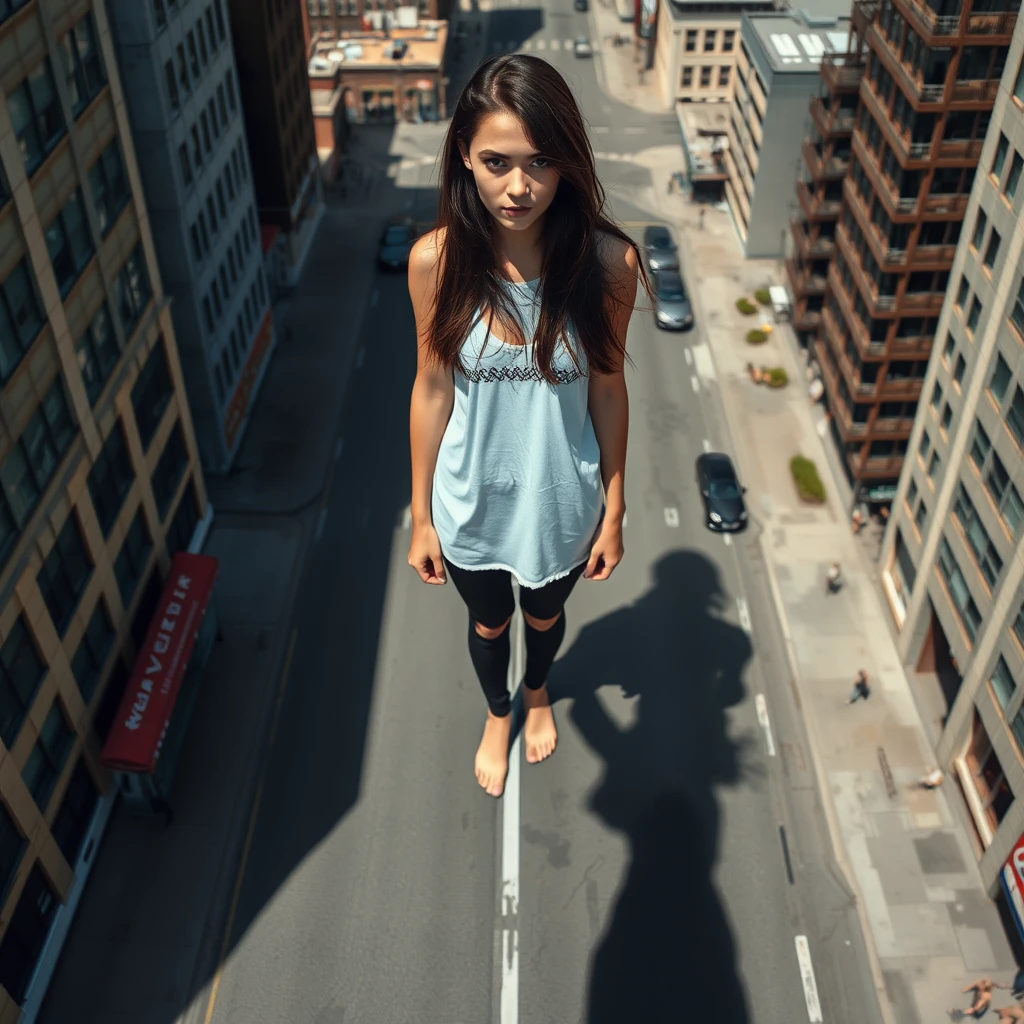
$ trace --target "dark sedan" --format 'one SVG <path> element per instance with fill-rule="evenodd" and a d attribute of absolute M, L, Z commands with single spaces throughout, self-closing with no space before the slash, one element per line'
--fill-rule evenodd
<path fill-rule="evenodd" d="M 662 270 L 679 270 L 679 265 L 676 245 L 667 227 L 660 225 L 652 225 L 645 228 L 643 242 L 649 270 L 655 272 Z"/>
<path fill-rule="evenodd" d="M 382 234 L 379 243 L 377 262 L 379 267 L 384 270 L 401 270 L 407 268 L 410 251 L 416 237 L 413 219 L 407 217 L 395 217 L 389 221 Z"/>
<path fill-rule="evenodd" d="M 732 461 L 725 453 L 705 453 L 698 457 L 696 464 L 696 476 L 705 512 L 706 527 L 715 531 L 738 531 L 746 528 L 748 517 L 743 496 L 746 489 L 739 484 Z"/>
<path fill-rule="evenodd" d="M 660 271 L 654 274 L 655 297 L 656 301 L 655 316 L 657 327 L 668 330 L 689 330 L 693 325 L 694 320 L 690 300 L 678 271 Z"/>

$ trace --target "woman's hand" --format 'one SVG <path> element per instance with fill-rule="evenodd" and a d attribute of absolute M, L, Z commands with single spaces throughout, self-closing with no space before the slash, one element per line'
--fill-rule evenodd
<path fill-rule="evenodd" d="M 446 574 L 441 552 L 440 542 L 435 529 L 431 523 L 427 522 L 419 525 L 413 524 L 408 559 L 408 564 L 415 569 L 423 582 L 436 585 L 446 584 Z"/>
<path fill-rule="evenodd" d="M 606 517 L 602 524 L 600 531 L 592 547 L 590 557 L 583 575 L 585 579 L 599 581 L 607 579 L 622 559 L 624 553 L 621 520 L 610 519 Z"/>

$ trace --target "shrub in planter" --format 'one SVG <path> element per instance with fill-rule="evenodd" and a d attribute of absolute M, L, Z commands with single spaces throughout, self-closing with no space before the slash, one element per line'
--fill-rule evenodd
<path fill-rule="evenodd" d="M 755 293 L 755 297 L 758 303 L 759 303 L 763 306 L 768 306 L 771 302 L 770 291 L 766 288 L 760 288 Z"/>
<path fill-rule="evenodd" d="M 779 366 L 768 370 L 766 381 L 770 387 L 777 388 L 785 386 L 788 382 L 788 376 L 785 370 Z"/>
<path fill-rule="evenodd" d="M 745 297 L 744 297 L 736 301 L 736 307 L 743 315 L 752 315 L 758 312 L 758 307 L 752 303 Z"/>
<path fill-rule="evenodd" d="M 802 500 L 814 503 L 823 503 L 825 499 L 825 490 L 814 462 L 802 456 L 793 456 L 790 462 L 790 470 L 799 495 Z"/>
<path fill-rule="evenodd" d="M 754 329 L 747 332 L 746 337 L 747 342 L 751 344 L 759 344 L 765 342 L 769 336 L 763 330 Z"/>

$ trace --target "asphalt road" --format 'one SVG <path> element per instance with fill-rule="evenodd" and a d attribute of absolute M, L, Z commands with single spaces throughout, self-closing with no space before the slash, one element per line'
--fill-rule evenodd
<path fill-rule="evenodd" d="M 629 331 L 631 417 L 624 561 L 609 582 L 579 584 L 569 604 L 567 637 L 550 679 L 561 737 L 555 756 L 538 766 L 516 763 L 505 798 L 495 802 L 480 790 L 471 771 L 485 709 L 465 648 L 466 614 L 453 587 L 427 588 L 407 566 L 409 478 L 406 408 L 414 371 L 413 322 L 403 278 L 379 276 L 359 346 L 357 377 L 340 427 L 336 465 L 297 607 L 298 639 L 242 876 L 228 953 L 213 1005 L 213 1024 L 516 1024 L 723 1019 L 737 1024 L 811 1020 L 796 937 L 806 936 L 824 1021 L 875 1020 L 855 915 L 828 857 L 828 842 L 764 576 L 749 535 L 730 544 L 703 529 L 692 469 L 704 447 L 729 450 L 729 433 L 713 388 L 696 376 L 687 350 L 702 342 L 700 297 L 696 330 L 683 336 L 657 332 L 650 312 L 636 311 Z M 484 16 L 490 44 L 548 40 L 547 56 L 571 77 L 590 121 L 622 155 L 671 139 L 672 118 L 640 116 L 600 93 L 595 66 L 549 44 L 578 35 L 588 16 L 572 12 L 569 0 L 552 0 L 550 11 L 513 7 Z M 401 127 L 396 151 L 405 158 L 396 182 L 419 217 L 430 210 L 431 151 L 441 134 L 436 126 Z M 651 180 L 639 163 L 601 162 L 619 219 L 637 225 L 651 214 L 629 204 L 630 190 Z"/>

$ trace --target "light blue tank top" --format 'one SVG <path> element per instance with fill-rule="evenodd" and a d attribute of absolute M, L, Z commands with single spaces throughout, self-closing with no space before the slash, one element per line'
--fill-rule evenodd
<path fill-rule="evenodd" d="M 560 380 L 556 386 L 546 381 L 534 365 L 532 339 L 522 346 L 502 342 L 488 332 L 486 321 L 478 318 L 464 343 L 462 353 L 465 375 L 456 370 L 454 407 L 439 449 L 432 490 L 432 516 L 445 558 L 462 569 L 508 569 L 523 587 L 538 588 L 566 574 L 586 560 L 604 509 L 598 444 L 589 413 L 587 363 L 580 350 L 578 370 L 563 345 L 556 350 L 552 365 Z M 540 312 L 540 281 L 507 284 L 528 340 L 533 338 Z"/>

